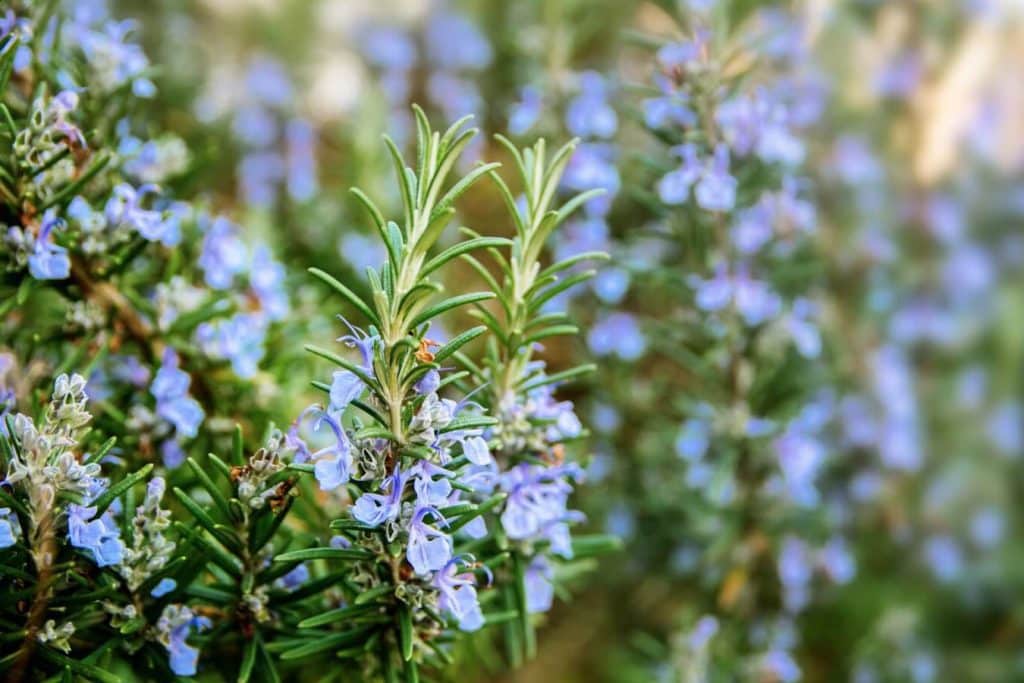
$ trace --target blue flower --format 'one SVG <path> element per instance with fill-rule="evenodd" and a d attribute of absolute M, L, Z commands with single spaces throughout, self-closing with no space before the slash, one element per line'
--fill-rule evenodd
<path fill-rule="evenodd" d="M 188 644 L 187 639 L 193 632 L 210 628 L 211 623 L 208 618 L 194 615 L 191 609 L 185 606 L 177 605 L 168 605 L 164 609 L 157 626 L 161 639 L 168 651 L 170 668 L 177 676 L 193 676 L 196 672 L 199 653 L 198 649 Z"/>
<path fill-rule="evenodd" d="M 125 546 L 120 537 L 120 529 L 105 517 L 93 519 L 97 508 L 68 504 L 68 539 L 73 546 L 90 552 L 99 568 L 122 563 Z"/>
<path fill-rule="evenodd" d="M 761 657 L 761 665 L 769 679 L 779 681 L 779 683 L 795 683 L 801 679 L 801 671 L 790 653 L 781 649 L 774 649 Z"/>
<path fill-rule="evenodd" d="M 448 524 L 443 516 L 434 508 L 427 506 L 421 506 L 416 509 L 410 522 L 408 543 L 406 558 L 417 574 L 423 575 L 442 569 L 452 557 L 452 541 L 447 535 L 426 523 L 425 519 L 428 514 L 432 516 L 442 524 Z"/>
<path fill-rule="evenodd" d="M 451 13 L 438 13 L 430 19 L 425 35 L 427 54 L 433 64 L 443 69 L 455 71 L 463 70 L 478 71 L 487 67 L 492 61 L 492 49 L 486 38 L 472 22 L 462 15 Z"/>
<path fill-rule="evenodd" d="M 410 37 L 403 32 L 391 26 L 374 26 L 365 31 L 361 43 L 361 51 L 371 65 L 385 70 L 407 72 L 415 66 L 417 61 L 417 47 Z"/>
<path fill-rule="evenodd" d="M 330 399 L 330 409 L 332 413 L 340 413 L 353 401 L 359 398 L 366 387 L 365 382 L 354 373 L 348 370 L 334 371 L 329 393 Z"/>
<path fill-rule="evenodd" d="M 386 488 L 389 492 L 385 495 L 365 493 L 357 499 L 351 509 L 353 518 L 369 526 L 375 527 L 387 521 L 396 519 L 401 509 L 401 499 L 404 487 L 405 481 L 399 467 L 397 465 L 394 473 L 386 479 L 382 486 L 382 490 Z"/>
<path fill-rule="evenodd" d="M 310 579 L 310 574 L 309 570 L 305 563 L 302 563 L 276 581 L 274 585 L 279 588 L 289 591 L 294 590 Z"/>
<path fill-rule="evenodd" d="M 199 427 L 206 415 L 199 403 L 187 394 L 192 379 L 188 374 L 179 368 L 179 361 L 176 352 L 168 346 L 164 352 L 162 363 L 150 387 L 150 392 L 156 400 L 156 411 L 159 416 L 174 425 L 179 435 L 188 438 L 196 436 Z"/>
<path fill-rule="evenodd" d="M 690 462 L 696 462 L 702 459 L 706 453 L 710 443 L 710 427 L 707 421 L 703 419 L 691 418 L 684 423 L 675 441 L 675 450 L 680 457 Z"/>
<path fill-rule="evenodd" d="M 611 138 L 618 128 L 618 120 L 615 110 L 608 102 L 608 89 L 604 79 L 598 72 L 588 71 L 580 75 L 580 94 L 570 102 L 565 115 L 567 128 L 574 135 L 581 137 Z"/>
<path fill-rule="evenodd" d="M 526 596 L 527 609 L 529 613 L 540 613 L 547 612 L 553 604 L 554 592 L 553 582 L 554 572 L 548 560 L 544 556 L 540 555 L 533 559 L 524 574 L 524 589 Z"/>
<path fill-rule="evenodd" d="M 601 270 L 593 279 L 592 288 L 599 299 L 606 304 L 618 304 L 623 300 L 630 286 L 630 273 L 623 268 L 609 267 Z"/>
<path fill-rule="evenodd" d="M 229 360 L 236 375 L 241 378 L 252 378 L 258 370 L 258 366 L 265 354 L 264 343 L 267 327 L 267 320 L 261 313 L 238 313 L 227 319 L 202 323 L 196 329 L 195 336 L 197 343 L 209 357 Z"/>
<path fill-rule="evenodd" d="M 111 227 L 125 227 L 134 230 L 147 240 L 161 242 L 167 246 L 175 246 L 180 238 L 177 229 L 177 221 L 166 221 L 162 212 L 143 208 L 142 201 L 146 196 L 157 192 L 156 186 L 149 184 L 143 185 L 136 189 L 125 182 L 115 187 L 104 208 L 106 220 Z"/>
<path fill-rule="evenodd" d="M 287 445 L 296 449 L 295 462 L 300 463 L 313 461 L 315 476 L 322 490 L 328 491 L 348 482 L 351 475 L 352 461 L 351 444 L 344 430 L 338 422 L 318 405 L 313 405 L 304 410 L 293 423 L 286 438 Z M 312 419 L 313 430 L 317 432 L 324 423 L 328 426 L 333 437 L 326 446 L 315 452 L 310 452 L 308 445 L 299 435 L 299 428 L 306 419 Z"/>
<path fill-rule="evenodd" d="M 251 60 L 246 76 L 245 83 L 247 93 L 263 104 L 284 107 L 292 104 L 295 96 L 293 85 L 283 65 L 277 60 L 266 55 L 259 55 Z"/>
<path fill-rule="evenodd" d="M 791 611 L 795 612 L 801 610 L 809 600 L 809 586 L 813 573 L 812 557 L 806 543 L 801 539 L 795 536 L 786 536 L 783 540 L 778 559 L 778 569 L 779 577 L 783 587 L 785 606 Z"/>
<path fill-rule="evenodd" d="M 831 579 L 838 584 L 845 584 L 852 580 L 857 570 L 856 561 L 851 553 L 845 540 L 839 536 L 831 538 L 819 554 L 820 562 Z"/>
<path fill-rule="evenodd" d="M 482 466 L 487 465 L 493 461 L 488 445 L 486 440 L 478 436 L 472 436 L 463 440 L 463 452 L 471 463 Z"/>
<path fill-rule="evenodd" d="M 516 540 L 528 539 L 541 533 L 551 524 L 562 522 L 568 515 L 566 504 L 572 488 L 562 477 L 570 471 L 565 467 L 544 468 L 523 463 L 514 467 L 501 476 L 501 488 L 509 494 L 501 517 L 502 524 L 509 538 Z"/>
<path fill-rule="evenodd" d="M 433 582 L 440 594 L 439 605 L 442 611 L 447 613 L 454 617 L 460 629 L 468 632 L 477 630 L 484 625 L 484 617 L 478 600 L 474 576 L 471 572 L 458 573 L 458 565 L 462 558 L 457 557 L 449 560 L 441 570 L 436 573 Z"/>
<path fill-rule="evenodd" d="M 177 582 L 173 579 L 165 577 L 152 589 L 151 596 L 155 598 L 160 598 L 175 590 L 177 587 Z"/>
<path fill-rule="evenodd" d="M 416 493 L 418 506 L 439 506 L 447 504 L 453 489 L 450 478 L 454 476 L 453 472 L 433 464 L 426 460 L 420 460 L 408 471 L 407 476 L 413 477 L 413 486 Z"/>
<path fill-rule="evenodd" d="M 676 88 L 671 78 L 659 77 L 655 80 L 659 88 L 664 93 L 661 97 L 645 99 L 643 103 L 644 121 L 648 127 L 655 130 L 667 128 L 671 126 L 692 127 L 696 125 L 698 120 L 696 115 L 689 106 L 689 96 Z"/>
<path fill-rule="evenodd" d="M 656 58 L 662 69 L 674 73 L 689 69 L 696 66 L 707 57 L 707 47 L 711 36 L 708 31 L 702 30 L 696 32 L 693 40 L 666 44 L 658 50 Z"/>
<path fill-rule="evenodd" d="M 543 102 L 542 92 L 536 87 L 529 84 L 520 89 L 520 99 L 510 109 L 507 127 L 509 132 L 514 135 L 523 135 L 533 128 L 539 119 L 542 112 Z"/>
<path fill-rule="evenodd" d="M 680 205 L 687 201 L 691 187 L 700 177 L 703 167 L 697 155 L 697 147 L 691 143 L 675 147 L 671 151 L 682 159 L 681 165 L 661 178 L 657 185 L 657 192 L 662 202 L 668 205 Z"/>
<path fill-rule="evenodd" d="M 272 112 L 262 106 L 255 104 L 250 104 L 239 108 L 233 122 L 233 132 L 238 139 L 248 145 L 256 147 L 266 147 L 272 145 L 278 136 L 278 124 Z"/>
<path fill-rule="evenodd" d="M 35 278 L 41 280 L 58 280 L 68 278 L 70 273 L 70 260 L 65 248 L 53 243 L 53 231 L 63 228 L 64 222 L 57 217 L 55 209 L 50 209 L 44 215 L 41 224 L 39 233 L 34 242 L 32 252 L 28 258 L 29 272 Z"/>
<path fill-rule="evenodd" d="M 710 211 L 729 211 L 735 206 L 737 185 L 736 179 L 729 174 L 729 152 L 727 146 L 720 143 L 716 148 L 712 164 L 705 171 L 696 187 L 695 192 L 696 201 L 700 207 Z"/>
<path fill-rule="evenodd" d="M 250 153 L 244 156 L 239 164 L 238 170 L 239 190 L 246 203 L 259 207 L 270 207 L 276 199 L 278 183 L 285 177 L 287 171 L 283 157 L 275 151 L 261 151 Z"/>
<path fill-rule="evenodd" d="M 235 276 L 245 272 L 247 267 L 248 251 L 240 236 L 240 229 L 226 218 L 218 216 L 206 227 L 202 245 L 202 249 L 198 262 L 199 267 L 203 270 L 206 284 L 212 288 L 221 290 L 229 288 L 233 283 Z"/>
<path fill-rule="evenodd" d="M 286 150 L 285 154 L 286 172 L 286 184 L 289 195 L 294 201 L 307 201 L 316 193 L 318 186 L 315 151 L 316 147 L 316 134 L 312 125 L 307 121 L 300 119 L 293 119 L 287 123 L 285 131 Z"/>
<path fill-rule="evenodd" d="M 414 385 L 414 390 L 421 395 L 427 395 L 436 392 L 440 385 L 440 373 L 435 369 L 431 369 Z"/>
<path fill-rule="evenodd" d="M 635 317 L 627 313 L 617 312 L 609 315 L 596 323 L 587 335 L 588 346 L 596 356 L 618 355 L 624 361 L 634 361 L 641 357 L 646 349 L 646 339 Z"/>
<path fill-rule="evenodd" d="M 11 547 L 15 544 L 20 533 L 20 525 L 16 516 L 12 512 L 11 508 L 0 508 L 0 549 Z"/>
<path fill-rule="evenodd" d="M 580 192 L 592 189 L 604 189 L 605 193 L 588 201 L 585 206 L 588 216 L 604 216 L 609 212 L 615 195 L 621 187 L 621 179 L 615 163 L 615 150 L 611 145 L 600 143 L 584 143 L 577 147 L 566 167 L 561 184 L 567 189 Z"/>
<path fill-rule="evenodd" d="M 957 579 L 963 571 L 964 559 L 959 545 L 954 538 L 948 535 L 937 535 L 927 539 L 924 546 L 924 554 L 925 560 L 936 578 L 941 582 L 948 583 Z"/>

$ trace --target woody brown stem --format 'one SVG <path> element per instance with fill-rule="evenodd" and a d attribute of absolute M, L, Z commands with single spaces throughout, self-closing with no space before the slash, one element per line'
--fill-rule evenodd
<path fill-rule="evenodd" d="M 54 519 L 50 510 L 40 511 L 43 516 L 39 522 L 33 535 L 32 555 L 37 568 L 37 579 L 36 590 L 32 600 L 25 627 L 25 636 L 16 661 L 7 680 L 13 683 L 23 680 L 38 642 L 37 635 L 44 622 L 51 593 L 51 580 L 53 573 L 53 563 L 56 549 L 54 535 Z"/>

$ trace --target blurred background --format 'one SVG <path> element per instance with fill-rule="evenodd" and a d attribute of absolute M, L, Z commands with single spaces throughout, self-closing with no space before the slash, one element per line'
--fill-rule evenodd
<path fill-rule="evenodd" d="M 599 360 L 599 373 L 567 391 L 593 432 L 581 452 L 590 476 L 575 500 L 591 527 L 623 537 L 626 547 L 587 576 L 563 577 L 569 590 L 540 633 L 538 659 L 510 674 L 485 642 L 465 653 L 455 677 L 463 681 L 973 681 L 1024 681 L 1024 543 L 1020 539 L 1024 428 L 1021 400 L 1024 340 L 1024 177 L 1024 6 L 1017 0 L 816 0 L 782 4 L 749 0 L 122 0 L 110 3 L 116 16 L 135 17 L 159 87 L 151 106 L 157 121 L 177 136 L 161 145 L 161 160 L 184 168 L 176 183 L 229 210 L 298 273 L 292 283 L 314 326 L 331 323 L 300 275 L 311 264 L 359 283 L 365 266 L 380 262 L 383 250 L 346 190 L 356 184 L 392 210 L 399 205 L 380 135 L 408 140 L 414 101 L 442 124 L 471 112 L 484 132 L 469 159 L 504 160 L 493 132 L 518 140 L 583 138 L 566 180 L 567 190 L 607 188 L 556 240 L 560 256 L 599 248 L 613 255 L 585 291 L 556 305 L 570 307 L 586 334 L 544 350 L 553 371 L 589 356 Z M 667 180 L 697 121 L 716 121 L 732 147 L 738 209 L 726 220 L 679 204 Z M 497 194 L 487 188 L 470 193 L 460 220 L 492 235 L 510 230 Z M 751 255 L 733 269 L 738 324 L 708 303 L 728 251 Z M 757 129 L 760 158 L 782 159 L 784 174 L 739 158 L 743 135 Z M 771 233 L 772 249 L 759 247 L 761 227 Z M 308 402 L 297 388 L 293 414 Z M 749 286 L 747 265 L 765 288 Z"/>

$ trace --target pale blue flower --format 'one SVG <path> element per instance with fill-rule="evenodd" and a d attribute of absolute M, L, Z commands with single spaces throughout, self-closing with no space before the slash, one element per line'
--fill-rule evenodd
<path fill-rule="evenodd" d="M 173 579 L 165 577 L 152 589 L 151 596 L 155 598 L 160 598 L 175 590 L 177 587 L 177 582 Z"/>
<path fill-rule="evenodd" d="M 416 509 L 410 522 L 408 544 L 406 552 L 406 558 L 417 574 L 425 575 L 443 568 L 452 557 L 452 541 L 448 536 L 426 522 L 426 516 L 430 515 L 441 524 L 447 524 L 442 515 L 434 508 L 426 506 L 421 506 Z"/>
<path fill-rule="evenodd" d="M 150 387 L 150 392 L 156 400 L 156 411 L 158 415 L 172 424 L 179 435 L 188 438 L 196 436 L 199 426 L 205 417 L 205 413 L 199 403 L 188 395 L 191 378 L 188 373 L 180 369 L 177 353 L 168 346 L 164 352 L 161 366 L 157 372 Z"/>
<path fill-rule="evenodd" d="M 11 508 L 0 508 L 0 549 L 7 548 L 16 544 L 20 533 L 20 525 L 16 515 L 11 511 Z"/>
<path fill-rule="evenodd" d="M 565 115 L 567 128 L 573 135 L 581 137 L 611 138 L 618 128 L 617 114 L 608 101 L 608 87 L 603 77 L 598 72 L 588 71 L 580 75 L 580 93 L 569 104 Z"/>
<path fill-rule="evenodd" d="M 734 177 L 729 174 L 729 154 L 728 147 L 720 143 L 715 150 L 713 161 L 705 170 L 695 188 L 695 197 L 698 205 L 705 210 L 714 211 L 729 211 L 734 208 L 738 183 Z"/>
<path fill-rule="evenodd" d="M 404 479 L 399 467 L 397 465 L 394 473 L 386 479 L 382 485 L 382 489 L 389 492 L 385 495 L 370 493 L 365 493 L 357 499 L 351 509 L 353 518 L 369 526 L 375 527 L 387 521 L 391 521 L 397 518 L 401 508 L 401 499 L 405 483 Z"/>
<path fill-rule="evenodd" d="M 53 231 L 63 229 L 64 222 L 56 216 L 56 209 L 50 209 L 44 214 L 40 227 L 39 233 L 33 244 L 33 250 L 28 258 L 29 271 L 32 276 L 39 280 L 59 280 L 68 278 L 70 273 L 70 260 L 66 249 L 53 242 Z"/>
<path fill-rule="evenodd" d="M 90 552 L 98 567 L 105 567 L 122 563 L 125 546 L 120 537 L 120 529 L 105 517 L 94 519 L 97 509 L 71 503 L 68 507 L 68 539 L 73 546 Z"/>
<path fill-rule="evenodd" d="M 458 573 L 458 565 L 462 558 L 452 558 L 434 575 L 433 583 L 440 593 L 439 605 L 442 611 L 454 617 L 460 629 L 464 631 L 476 631 L 484 625 L 484 617 L 478 601 L 474 575 L 470 572 Z"/>
<path fill-rule="evenodd" d="M 528 613 L 540 613 L 547 612 L 553 604 L 554 592 L 553 578 L 554 572 L 548 560 L 544 556 L 540 555 L 533 559 L 524 574 L 524 588 L 526 595 L 527 609 Z"/>

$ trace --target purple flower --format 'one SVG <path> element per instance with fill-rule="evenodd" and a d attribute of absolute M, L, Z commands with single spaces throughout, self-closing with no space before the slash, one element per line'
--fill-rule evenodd
<path fill-rule="evenodd" d="M 706 615 L 700 618 L 691 633 L 688 640 L 691 649 L 696 650 L 701 650 L 705 648 L 710 641 L 717 633 L 719 629 L 719 622 L 714 616 Z"/>
<path fill-rule="evenodd" d="M 781 299 L 776 293 L 772 291 L 767 283 L 750 278 L 745 269 L 740 268 L 734 279 L 734 297 L 736 308 L 743 317 L 748 325 L 755 326 L 775 317 L 781 311 Z"/>
<path fill-rule="evenodd" d="M 258 370 L 258 366 L 264 355 L 264 343 L 267 325 L 266 319 L 261 314 L 240 313 L 223 320 L 202 323 L 197 327 L 195 335 L 197 342 L 206 354 L 214 358 L 220 358 L 229 360 L 236 375 L 241 378 L 252 378 Z"/>

